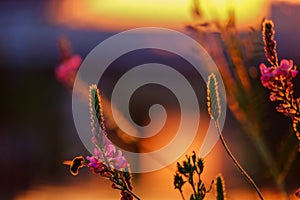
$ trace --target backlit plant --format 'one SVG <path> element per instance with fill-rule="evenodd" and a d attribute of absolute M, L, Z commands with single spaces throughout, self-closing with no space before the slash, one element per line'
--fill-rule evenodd
<path fill-rule="evenodd" d="M 131 181 L 131 177 L 130 168 L 125 157 L 123 156 L 121 151 L 116 149 L 112 142 L 108 139 L 105 127 L 101 101 L 101 96 L 99 91 L 96 85 L 91 85 L 89 92 L 89 100 L 91 127 L 92 137 L 92 141 L 95 146 L 93 155 L 87 157 L 88 163 L 86 163 L 82 155 L 75 158 L 71 161 L 65 161 L 64 164 L 70 165 L 70 170 L 73 175 L 78 175 L 78 169 L 84 167 L 88 167 L 93 173 L 105 178 L 112 182 L 112 188 L 116 189 L 121 191 L 121 200 L 131 200 L 134 198 L 139 199 L 139 197 L 133 193 L 133 187 Z"/>
<path fill-rule="evenodd" d="M 260 66 L 261 78 L 262 85 L 268 89 L 270 93 L 269 99 L 278 103 L 276 110 L 280 113 L 282 113 L 286 116 L 290 117 L 292 122 L 292 126 L 298 140 L 299 146 L 298 150 L 300 153 L 300 98 L 294 97 L 294 86 L 291 79 L 295 78 L 298 73 L 296 65 L 294 65 L 293 60 L 282 59 L 279 65 L 278 58 L 276 47 L 277 44 L 274 38 L 275 33 L 274 28 L 274 23 L 268 19 L 263 22 L 263 36 L 265 55 L 268 61 L 271 66 L 269 67 L 262 63 Z"/>
<path fill-rule="evenodd" d="M 121 200 L 140 199 L 133 191 L 133 186 L 131 181 L 132 177 L 129 164 L 121 151 L 117 149 L 107 136 L 103 112 L 102 99 L 100 92 L 95 84 L 89 87 L 89 101 L 92 141 L 94 145 L 94 153 L 88 157 L 78 156 L 70 161 L 63 162 L 70 167 L 70 171 L 72 175 L 77 175 L 80 168 L 86 167 L 93 173 L 109 180 L 113 189 L 119 190 L 121 194 Z M 300 152 L 300 98 L 294 97 L 294 87 L 292 81 L 298 73 L 297 69 L 292 60 L 282 59 L 279 64 L 276 48 L 276 42 L 274 39 L 274 25 L 272 21 L 266 20 L 263 23 L 263 37 L 265 54 L 270 66 L 268 67 L 264 64 L 260 64 L 260 69 L 261 75 L 260 79 L 263 86 L 269 90 L 270 94 L 270 100 L 278 102 L 277 111 L 289 117 L 292 122 L 292 127 L 298 139 Z M 190 156 L 187 155 L 185 161 L 178 162 L 173 182 L 174 188 L 180 192 L 182 199 L 185 199 L 183 191 L 183 185 L 189 185 L 192 189 L 192 193 L 189 197 L 190 200 L 200 200 L 205 199 L 206 195 L 214 188 L 216 192 L 216 200 L 225 200 L 225 184 L 221 175 L 217 176 L 216 179 L 212 181 L 211 185 L 207 188 L 201 178 L 204 168 L 204 161 L 194 153 Z M 221 113 L 221 109 L 218 91 L 218 84 L 215 75 L 211 74 L 208 78 L 207 87 L 207 100 L 208 112 L 216 127 L 223 145 L 227 153 L 237 168 L 255 190 L 260 198 L 264 199 L 259 189 L 253 180 L 241 166 L 230 150 L 226 142 L 220 129 L 218 120 Z M 71 55 L 69 43 L 65 40 L 62 40 L 61 45 L 62 55 L 61 64 L 56 70 L 56 78 L 71 89 L 78 69 L 82 61 L 80 55 Z M 243 113 L 243 111 L 236 108 L 235 114 Z M 299 188 L 296 192 L 296 196 L 300 198 Z M 231 106 L 236 105 L 231 97 Z"/>

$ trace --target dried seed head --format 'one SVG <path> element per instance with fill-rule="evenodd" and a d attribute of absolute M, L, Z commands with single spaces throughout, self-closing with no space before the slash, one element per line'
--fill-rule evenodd
<path fill-rule="evenodd" d="M 217 121 L 220 116 L 221 112 L 221 108 L 219 95 L 218 88 L 218 82 L 217 82 L 215 74 L 211 73 L 208 77 L 207 88 L 207 100 L 208 112 L 211 118 Z"/>
<path fill-rule="evenodd" d="M 217 200 L 224 200 L 226 199 L 225 194 L 226 196 L 225 189 L 225 183 L 222 175 L 220 173 L 216 178 L 216 186 L 215 184 L 216 188 L 217 196 Z"/>

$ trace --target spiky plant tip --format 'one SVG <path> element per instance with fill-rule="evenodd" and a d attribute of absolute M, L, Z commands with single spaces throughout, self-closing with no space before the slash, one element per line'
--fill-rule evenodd
<path fill-rule="evenodd" d="M 220 98 L 219 96 L 218 87 L 218 83 L 216 77 L 214 73 L 212 73 L 208 76 L 207 89 L 207 100 L 208 112 L 210 116 L 213 120 L 217 121 L 220 116 L 221 112 Z"/>
<path fill-rule="evenodd" d="M 174 176 L 174 188 L 180 190 L 178 191 L 182 191 L 182 187 L 185 183 L 187 181 L 184 181 L 182 176 L 180 174 L 176 173 Z"/>
<path fill-rule="evenodd" d="M 264 20 L 262 26 L 263 30 L 262 31 L 263 35 L 264 47 L 266 57 L 271 65 L 278 67 L 278 58 L 276 48 L 277 44 L 274 38 L 275 33 L 273 21 L 269 20 Z"/>
<path fill-rule="evenodd" d="M 104 118 L 103 111 L 102 100 L 100 92 L 97 86 L 98 85 L 92 84 L 90 87 L 89 97 L 89 101 L 91 120 L 93 121 L 95 117 L 97 121 L 103 131 L 105 131 Z"/>
<path fill-rule="evenodd" d="M 217 196 L 216 197 L 217 200 L 225 200 L 226 198 L 225 187 L 225 183 L 222 175 L 220 173 L 216 178 L 216 182 L 215 184 Z"/>
<path fill-rule="evenodd" d="M 273 27 L 274 29 L 274 24 L 272 20 L 267 20 L 266 18 L 263 22 L 263 31 L 265 32 L 270 30 L 270 32 L 271 30 L 273 34 L 274 32 Z"/>
<path fill-rule="evenodd" d="M 199 160 L 198 158 L 197 165 L 199 169 L 199 172 L 201 175 L 204 169 L 204 161 L 201 157 Z"/>

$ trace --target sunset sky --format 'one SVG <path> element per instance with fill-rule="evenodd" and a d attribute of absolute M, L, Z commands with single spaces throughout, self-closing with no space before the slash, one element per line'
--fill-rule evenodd
<path fill-rule="evenodd" d="M 119 0 L 111 1 L 95 1 L 97 0 L 75 2 L 70 0 L 65 0 L 61 1 L 52 1 L 49 11 L 50 18 L 54 23 L 63 24 L 76 28 L 84 27 L 87 28 L 107 30 L 116 30 L 132 28 L 144 26 L 160 26 L 170 28 L 182 29 L 184 24 L 186 24 L 192 20 L 192 16 L 191 11 L 193 6 L 193 1 L 183 0 L 171 0 L 159 1 L 161 0 L 143 1 L 130 0 L 124 1 Z M 263 17 L 268 17 L 270 6 L 270 0 L 246 0 L 240 1 L 210 0 L 202 0 L 200 4 L 204 20 L 211 19 L 227 19 L 229 9 L 235 9 L 237 20 L 237 26 L 244 28 L 246 24 L 255 25 L 259 24 Z"/>

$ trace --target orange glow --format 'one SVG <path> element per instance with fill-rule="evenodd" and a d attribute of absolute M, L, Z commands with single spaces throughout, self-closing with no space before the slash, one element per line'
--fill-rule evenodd
<path fill-rule="evenodd" d="M 296 4 L 300 4 L 300 0 L 273 0 L 273 3 L 283 3 Z"/>
<path fill-rule="evenodd" d="M 59 1 L 52 1 L 50 5 L 50 18 L 54 23 L 66 25 L 75 28 L 83 28 L 109 30 L 122 30 L 132 28 L 150 26 L 154 26 L 178 29 L 183 29 L 184 25 L 192 21 L 192 15 L 191 13 L 193 1 L 189 0 L 153 0 L 149 1 L 127 0 L 96 0 L 82 1 L 63 0 Z M 244 0 L 240 1 L 226 0 L 201 0 L 201 5 L 204 19 L 214 19 L 218 18 L 221 20 L 227 19 L 228 14 L 228 10 L 234 8 L 237 19 L 237 25 L 240 27 L 248 27 L 251 25 L 255 25 L 261 21 L 263 17 L 267 17 L 269 8 L 269 0 Z"/>

